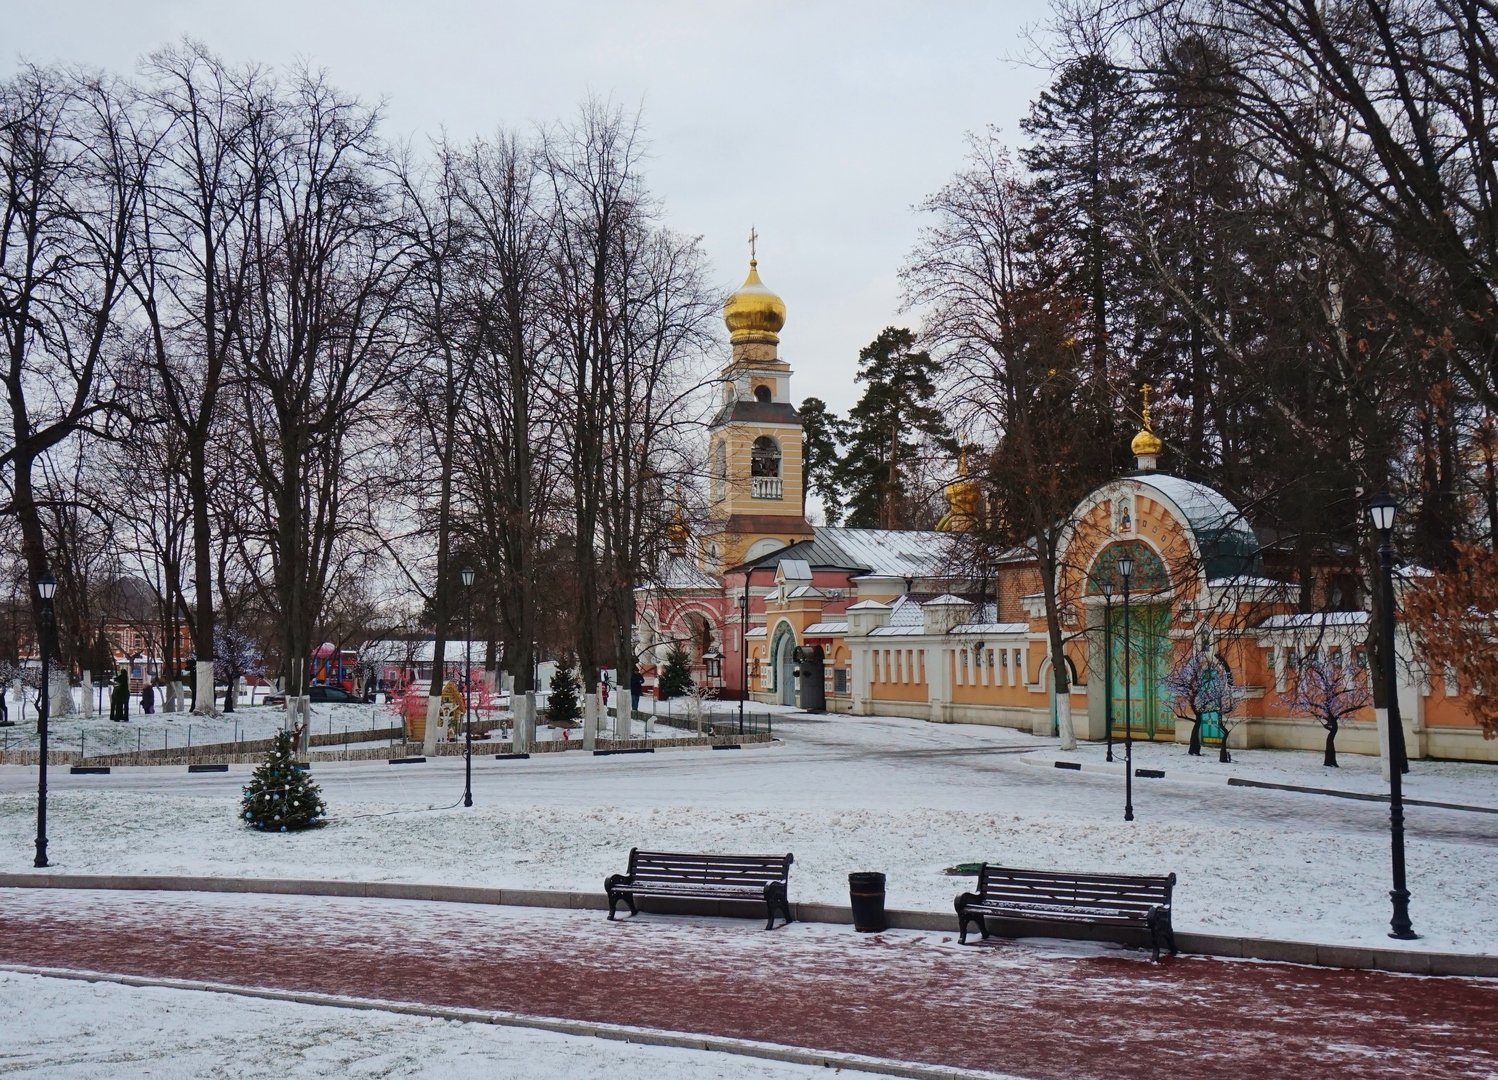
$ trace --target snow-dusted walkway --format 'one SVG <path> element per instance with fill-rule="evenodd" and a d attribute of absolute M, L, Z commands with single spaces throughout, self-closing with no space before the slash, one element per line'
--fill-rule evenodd
<path fill-rule="evenodd" d="M 486 1009 L 715 1035 L 1038 1078 L 1294 1076 L 1300 1078 L 1493 1077 L 1498 1064 L 1498 986 L 1473 979 L 1412 979 L 1382 973 L 1180 958 L 1153 964 L 1142 954 L 1103 948 L 1036 944 L 958 947 L 950 934 L 907 932 L 860 936 L 843 927 L 797 924 L 768 933 L 756 921 L 646 916 L 611 924 L 599 913 L 329 898 L 0 890 L 0 963 L 70 968 Z"/>

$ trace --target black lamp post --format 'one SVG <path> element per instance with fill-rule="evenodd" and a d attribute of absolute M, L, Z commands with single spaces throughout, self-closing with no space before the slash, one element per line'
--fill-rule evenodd
<path fill-rule="evenodd" d="M 1118 567 L 1122 580 L 1122 590 L 1124 641 L 1125 734 L 1126 798 L 1124 821 L 1132 821 L 1134 817 L 1132 802 L 1132 687 L 1131 664 L 1130 589 L 1130 580 L 1134 566 L 1134 559 L 1126 553 L 1118 561 Z"/>
<path fill-rule="evenodd" d="M 1380 492 L 1369 504 L 1370 519 L 1379 534 L 1379 551 L 1381 574 L 1381 593 L 1380 646 L 1387 717 L 1390 776 L 1390 815 L 1393 888 L 1390 893 L 1393 911 L 1389 936 L 1401 940 L 1416 939 L 1409 913 L 1409 892 L 1406 885 L 1404 846 L 1404 815 L 1402 801 L 1402 775 L 1406 754 L 1401 718 L 1398 706 L 1395 664 L 1395 635 L 1392 572 L 1392 531 L 1397 505 L 1387 492 Z"/>
<path fill-rule="evenodd" d="M 744 732 L 744 702 L 748 694 L 747 673 L 747 626 L 749 614 L 749 590 L 750 576 L 746 571 L 743 591 L 738 598 L 740 617 L 741 691 L 738 706 L 738 733 L 742 736 Z"/>
<path fill-rule="evenodd" d="M 36 849 L 34 867 L 41 868 L 48 867 L 46 825 L 48 732 L 50 712 L 50 655 L 52 650 L 53 624 L 53 603 L 57 589 L 57 582 L 49 571 L 45 571 L 38 581 L 41 668 L 41 692 L 39 698 L 39 768 Z"/>
<path fill-rule="evenodd" d="M 1111 626 L 1111 602 L 1113 591 L 1113 584 L 1111 580 L 1104 580 L 1100 587 L 1105 599 L 1104 645 L 1105 649 L 1105 704 L 1106 742 L 1107 746 L 1106 759 L 1110 763 L 1114 760 L 1113 749 Z"/>
<path fill-rule="evenodd" d="M 472 630 L 472 588 L 475 578 L 475 571 L 466 565 L 461 571 L 461 577 L 465 592 L 465 613 L 466 619 L 463 680 L 465 712 L 465 785 L 463 805 L 470 808 L 473 804 L 471 782 L 472 744 L 472 730 L 471 642 Z"/>

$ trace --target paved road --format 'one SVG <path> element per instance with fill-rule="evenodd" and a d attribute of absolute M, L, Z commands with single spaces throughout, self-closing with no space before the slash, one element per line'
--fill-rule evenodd
<path fill-rule="evenodd" d="M 800 924 L 767 933 L 757 921 L 649 916 L 609 924 L 601 913 L 301 897 L 0 890 L 0 963 L 69 968 L 487 1009 L 725 1036 L 958 1067 L 993 1070 L 1038 1080 L 1281 1077 L 1351 1080 L 1498 1077 L 1498 985 L 1475 980 L 1417 979 L 1378 973 L 1179 957 L 1154 965 L 1137 952 L 1013 943 L 959 948 L 949 935 L 903 932 L 859 936 L 847 928 Z"/>

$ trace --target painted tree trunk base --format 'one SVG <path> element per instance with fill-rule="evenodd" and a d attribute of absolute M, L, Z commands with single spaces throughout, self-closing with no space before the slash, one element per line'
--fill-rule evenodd
<path fill-rule="evenodd" d="M 82 669 L 80 679 L 80 714 L 87 719 L 96 716 L 94 689 L 91 669 Z"/>
<path fill-rule="evenodd" d="M 194 665 L 195 703 L 194 714 L 209 716 L 217 715 L 214 687 L 214 660 L 197 660 Z"/>
<path fill-rule="evenodd" d="M 1056 693 L 1056 707 L 1058 734 L 1060 739 L 1060 749 L 1064 751 L 1075 750 L 1077 745 L 1071 714 L 1070 693 Z"/>
<path fill-rule="evenodd" d="M 438 721 L 442 699 L 440 694 L 428 696 L 423 735 L 423 753 L 428 756 L 435 755 L 438 729 Z"/>
<path fill-rule="evenodd" d="M 180 680 L 171 680 L 166 685 L 163 700 L 163 711 L 170 713 L 175 713 L 182 710 L 183 690 L 183 685 Z"/>

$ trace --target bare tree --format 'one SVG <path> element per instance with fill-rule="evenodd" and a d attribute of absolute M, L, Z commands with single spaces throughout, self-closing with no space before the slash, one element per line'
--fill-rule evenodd
<path fill-rule="evenodd" d="M 27 65 L 0 87 L 0 328 L 5 350 L 3 377 L 9 431 L 0 448 L 0 463 L 7 500 L 2 510 L 16 519 L 34 607 L 36 583 L 49 568 L 35 473 L 39 459 L 73 436 L 113 435 L 126 410 L 114 394 L 110 367 L 123 351 L 118 325 L 126 296 L 128 239 L 143 187 L 138 160 L 134 157 L 127 91 L 111 80 Z"/>
<path fill-rule="evenodd" d="M 253 303 L 242 316 L 233 350 L 243 405 L 242 431 L 252 482 L 260 493 L 257 517 L 274 607 L 281 620 L 281 662 L 286 675 L 288 727 L 306 715 L 306 665 L 326 597 L 329 575 L 359 521 L 344 501 L 355 470 L 373 453 L 406 350 L 405 325 L 397 316 L 408 267 L 406 230 L 399 220 L 400 206 L 389 186 L 386 153 L 376 137 L 377 114 L 334 90 L 318 75 L 301 71 L 280 98 L 263 208 L 254 220 L 251 238 Z"/>

